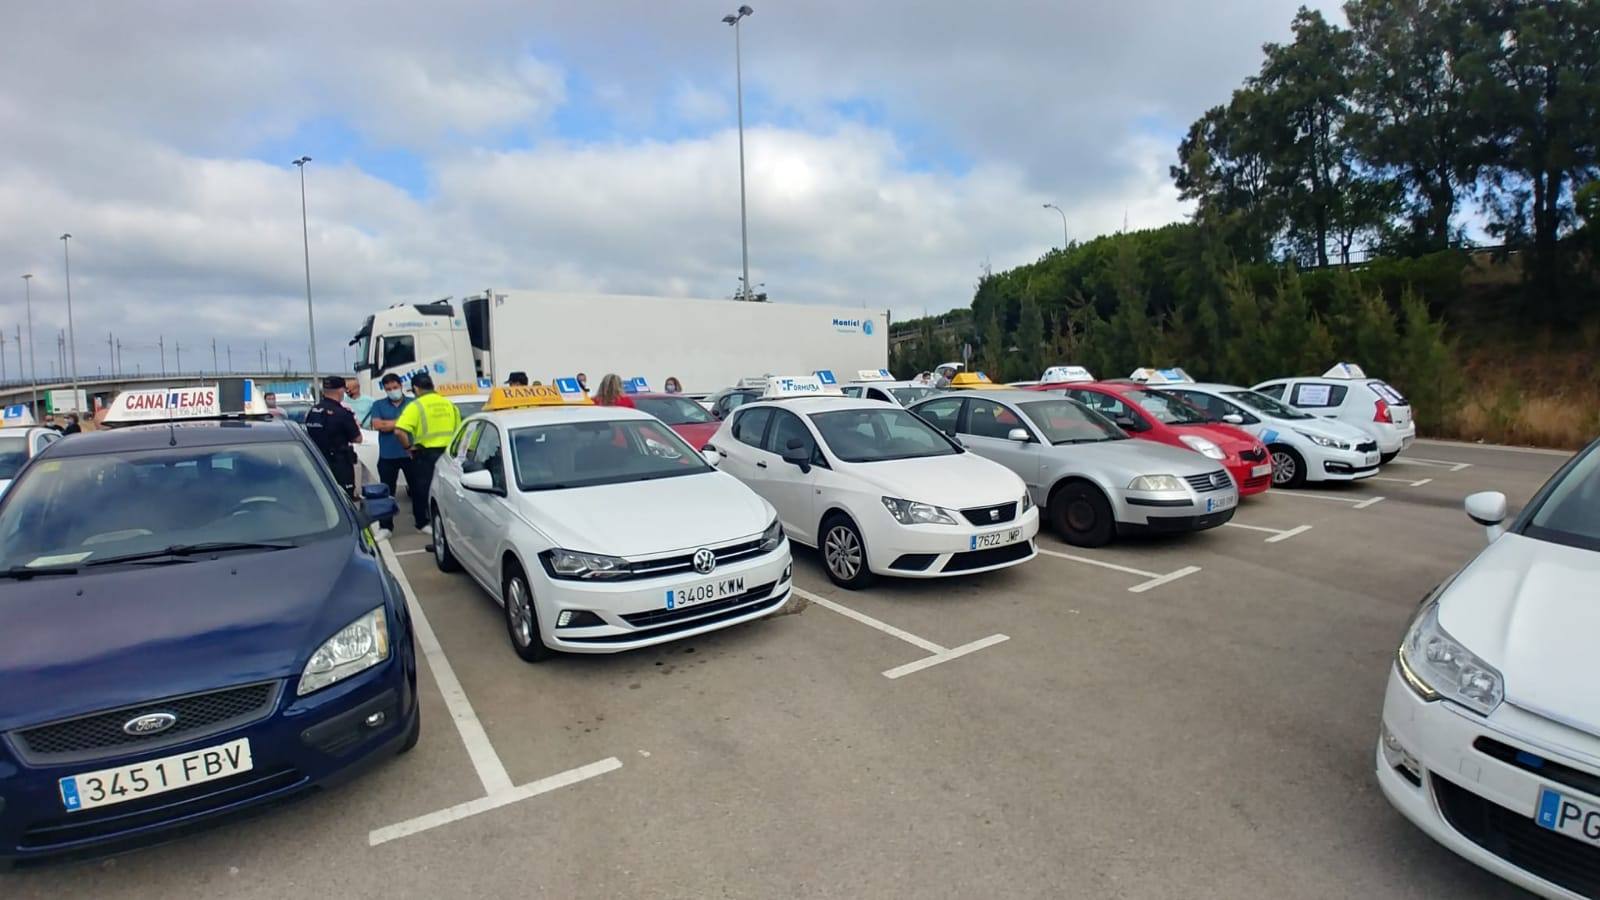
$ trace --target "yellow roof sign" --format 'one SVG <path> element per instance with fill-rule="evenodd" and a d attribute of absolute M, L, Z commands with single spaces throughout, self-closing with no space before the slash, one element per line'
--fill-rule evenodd
<path fill-rule="evenodd" d="M 586 395 L 580 394 L 569 397 L 563 394 L 553 386 L 533 385 L 531 386 L 510 386 L 493 388 L 489 393 L 489 398 L 484 407 L 484 411 L 491 411 L 548 406 L 577 405 L 592 405 L 592 400 Z"/>
<path fill-rule="evenodd" d="M 987 387 L 993 387 L 994 383 L 983 372 L 959 372 L 951 379 L 949 387 L 953 389 L 977 389 Z"/>
<path fill-rule="evenodd" d="M 445 382 L 435 386 L 434 391 L 443 396 L 452 396 L 475 395 L 487 393 L 486 389 L 473 382 Z"/>

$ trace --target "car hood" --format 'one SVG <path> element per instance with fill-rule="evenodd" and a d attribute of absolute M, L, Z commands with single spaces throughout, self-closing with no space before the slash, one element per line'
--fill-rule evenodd
<path fill-rule="evenodd" d="M 1210 423 L 1203 425 L 1169 425 L 1177 435 L 1192 434 L 1207 438 L 1216 444 L 1232 457 L 1236 457 L 1241 452 L 1258 446 L 1261 442 L 1254 436 L 1240 428 L 1223 423 Z"/>
<path fill-rule="evenodd" d="M 1331 439 L 1359 443 L 1371 440 L 1371 436 L 1355 426 L 1335 420 L 1323 419 L 1293 420 L 1264 417 L 1261 429 L 1262 441 L 1271 443 L 1270 432 L 1296 431 Z"/>
<path fill-rule="evenodd" d="M 569 550 L 633 557 L 688 550 L 762 533 L 776 516 L 770 505 L 731 475 L 714 471 L 708 473 L 572 489 L 531 492 L 523 495 L 533 523 L 557 545 Z"/>
<path fill-rule="evenodd" d="M 1591 583 L 1600 553 L 1505 533 L 1456 577 L 1440 598 L 1439 622 L 1455 639 L 1503 673 L 1507 701 L 1561 720 L 1600 737 L 1600 691 L 1594 690 L 1592 665 L 1594 636 L 1600 633 L 1600 598 L 1579 586 Z"/>
<path fill-rule="evenodd" d="M 955 509 L 992 505 L 1020 499 L 1026 489 L 1020 477 L 998 464 L 968 452 L 954 455 L 864 463 L 842 463 L 848 473 L 867 482 L 888 496 Z"/>
<path fill-rule="evenodd" d="M 1180 478 L 1213 472 L 1219 467 L 1219 463 L 1195 452 L 1156 442 L 1130 439 L 1080 444 L 1055 445 L 1045 451 L 1054 459 L 1066 460 L 1074 467 L 1126 478 L 1117 486 L 1125 487 L 1127 482 L 1140 475 L 1169 474 Z"/>
<path fill-rule="evenodd" d="M 355 537 L 347 535 L 288 550 L 224 554 L 218 558 L 156 566 L 116 566 L 87 574 L 0 581 L 0 723 L 0 731 L 171 696 L 249 682 L 297 676 L 316 646 L 355 618 L 385 601 L 381 571 L 375 559 L 359 549 Z"/>
<path fill-rule="evenodd" d="M 702 449 L 706 443 L 710 442 L 719 429 L 721 423 L 713 421 L 705 423 L 684 423 L 670 426 L 675 433 L 681 437 L 696 450 Z"/>

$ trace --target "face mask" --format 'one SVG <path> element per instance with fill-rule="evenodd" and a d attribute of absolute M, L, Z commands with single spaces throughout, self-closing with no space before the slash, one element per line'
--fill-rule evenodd
<path fill-rule="evenodd" d="M 403 390 L 399 389 L 392 389 L 385 392 L 388 399 L 397 402 L 401 400 L 403 396 Z"/>

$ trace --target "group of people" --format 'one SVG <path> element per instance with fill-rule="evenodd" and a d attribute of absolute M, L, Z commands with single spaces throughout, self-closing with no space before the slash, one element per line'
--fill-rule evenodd
<path fill-rule="evenodd" d="M 593 395 L 592 400 L 598 405 L 605 405 L 633 407 L 633 403 L 627 396 L 622 379 L 613 372 L 602 377 L 599 387 Z M 543 384 L 537 380 L 530 382 L 527 373 L 522 371 L 512 371 L 507 380 L 508 386 L 525 386 Z M 682 383 L 674 376 L 669 376 L 665 381 L 663 389 L 666 394 L 682 394 Z M 580 388 L 585 394 L 589 392 L 587 377 L 586 373 L 580 372 L 575 376 Z"/>

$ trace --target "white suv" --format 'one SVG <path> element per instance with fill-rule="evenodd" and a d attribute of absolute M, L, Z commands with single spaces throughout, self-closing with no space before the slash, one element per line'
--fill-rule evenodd
<path fill-rule="evenodd" d="M 1254 386 L 1254 390 L 1314 415 L 1349 423 L 1371 435 L 1377 441 L 1382 463 L 1387 463 L 1414 442 L 1416 429 L 1410 404 L 1397 390 L 1381 379 L 1367 377 L 1360 367 L 1349 363 L 1339 363 L 1321 376 L 1274 379 Z"/>

